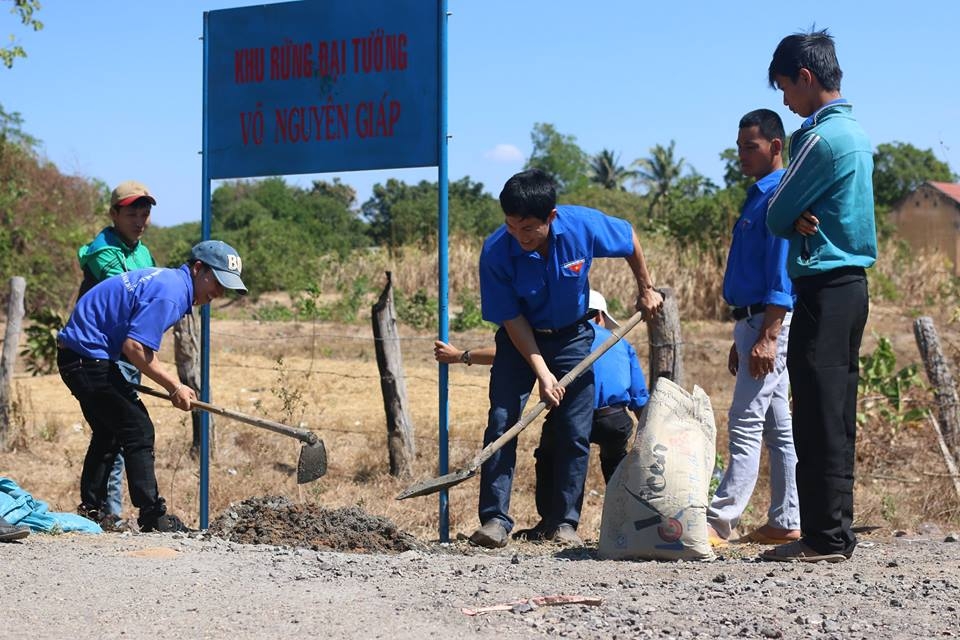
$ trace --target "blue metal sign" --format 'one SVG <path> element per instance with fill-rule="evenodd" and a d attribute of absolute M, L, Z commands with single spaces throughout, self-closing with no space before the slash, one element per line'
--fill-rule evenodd
<path fill-rule="evenodd" d="M 207 108 L 205 153 L 211 179 L 438 165 L 439 89 L 438 0 L 353 0 L 346 2 L 304 0 L 207 12 L 207 63 L 205 76 Z"/>

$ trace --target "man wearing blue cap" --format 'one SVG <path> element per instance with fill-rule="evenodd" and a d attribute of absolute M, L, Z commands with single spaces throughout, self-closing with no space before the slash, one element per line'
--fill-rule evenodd
<path fill-rule="evenodd" d="M 139 509 L 138 523 L 141 531 L 181 531 L 187 529 L 179 518 L 166 512 L 165 500 L 159 495 L 154 464 L 155 427 L 136 392 L 116 365 L 121 355 L 167 391 L 174 406 L 187 412 L 197 397 L 195 391 L 184 385 L 160 363 L 157 355 L 163 334 L 196 305 L 207 304 L 231 289 L 243 295 L 247 290 L 241 279 L 242 262 L 236 250 L 221 241 L 209 240 L 192 247 L 190 261 L 176 269 L 156 268 L 138 269 L 111 277 L 96 285 L 80 298 L 65 327 L 58 336 L 58 365 L 61 377 L 79 403 L 92 432 L 81 475 L 81 509 L 101 513 L 106 498 L 108 474 L 116 454 L 121 451 L 126 461 L 129 491 L 133 505 Z"/>

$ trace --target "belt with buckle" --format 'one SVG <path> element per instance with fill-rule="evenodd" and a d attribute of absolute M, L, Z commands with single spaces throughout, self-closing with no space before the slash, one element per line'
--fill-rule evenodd
<path fill-rule="evenodd" d="M 743 307 L 738 307 L 733 309 L 731 313 L 733 319 L 738 321 L 758 314 L 762 312 L 766 309 L 767 305 L 763 303 L 758 303 Z"/>
<path fill-rule="evenodd" d="M 538 334 L 547 335 L 556 335 L 568 333 L 575 330 L 580 326 L 597 316 L 597 311 L 592 309 L 572 324 L 557 329 L 549 328 L 533 328 L 533 331 Z"/>

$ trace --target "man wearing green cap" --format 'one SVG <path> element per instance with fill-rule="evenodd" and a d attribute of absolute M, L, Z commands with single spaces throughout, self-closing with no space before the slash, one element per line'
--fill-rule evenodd
<path fill-rule="evenodd" d="M 188 412 L 197 397 L 195 391 L 184 385 L 160 363 L 157 355 L 163 334 L 196 305 L 207 304 L 231 289 L 243 295 L 247 290 L 241 279 L 242 263 L 237 251 L 221 241 L 209 240 L 192 247 L 190 261 L 176 269 L 156 268 L 138 269 L 105 279 L 80 298 L 65 327 L 58 336 L 58 365 L 61 378 L 79 403 L 92 432 L 81 475 L 81 510 L 98 513 L 103 511 L 110 466 L 118 453 L 122 452 L 126 461 L 129 491 L 133 505 L 139 509 L 138 523 L 141 531 L 181 531 L 186 529 L 180 518 L 166 513 L 165 500 L 159 495 L 154 464 L 154 426 L 135 389 L 115 364 L 123 355 L 141 372 L 165 389 L 175 407 Z"/>

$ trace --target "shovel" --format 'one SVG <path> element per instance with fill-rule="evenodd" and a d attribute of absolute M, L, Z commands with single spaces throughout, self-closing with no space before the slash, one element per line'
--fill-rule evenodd
<path fill-rule="evenodd" d="M 192 407 L 240 421 L 258 427 L 298 439 L 304 443 L 301 449 L 297 470 L 297 484 L 303 484 L 316 480 L 326 474 L 327 468 L 327 457 L 324 443 L 317 435 L 310 431 L 255 417 L 220 407 L 195 399 L 191 404 Z M 138 384 L 133 384 L 134 388 L 141 393 L 169 400 L 169 394 Z"/>
<path fill-rule="evenodd" d="M 483 448 L 471 461 L 467 466 L 457 471 L 435 478 L 425 480 L 410 486 L 396 497 L 399 500 L 431 494 L 456 485 L 476 475 L 483 463 L 530 424 L 548 405 L 541 400 L 512 427 L 495 440 Z M 559 386 L 566 387 L 578 377 L 642 320 L 642 313 L 636 312 L 632 317 L 619 327 L 613 330 L 611 336 L 579 363 L 559 381 Z"/>

